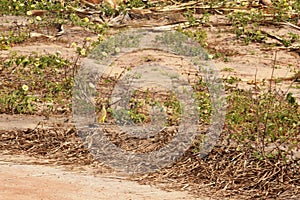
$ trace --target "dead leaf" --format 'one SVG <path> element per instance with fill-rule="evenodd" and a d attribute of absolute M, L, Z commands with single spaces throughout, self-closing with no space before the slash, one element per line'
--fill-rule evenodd
<path fill-rule="evenodd" d="M 32 16 L 40 16 L 44 15 L 47 11 L 48 10 L 31 10 Z"/>
<path fill-rule="evenodd" d="M 100 4 L 101 2 L 101 0 L 86 0 L 87 2 L 95 4 Z"/>
<path fill-rule="evenodd" d="M 272 5 L 272 1 L 270 0 L 261 0 L 261 3 L 266 6 L 271 6 Z"/>

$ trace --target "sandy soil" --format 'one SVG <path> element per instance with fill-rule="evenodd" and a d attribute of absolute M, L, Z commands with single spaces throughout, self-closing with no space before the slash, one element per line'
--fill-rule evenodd
<path fill-rule="evenodd" d="M 14 200 L 18 199 L 27 200 L 55 200 L 59 199 L 64 200 L 106 200 L 110 199 L 131 200 L 182 200 L 187 199 L 191 200 L 196 199 L 209 199 L 207 198 L 196 198 L 184 192 L 176 191 L 168 192 L 146 185 L 139 185 L 138 183 L 126 180 L 127 177 L 114 174 L 96 176 L 78 172 L 68 171 L 60 167 L 48 166 L 29 164 L 22 164 L 21 161 L 34 162 L 34 158 L 20 157 L 14 156 L 13 160 L 7 156 L 2 155 L 0 158 L 0 200 Z"/>

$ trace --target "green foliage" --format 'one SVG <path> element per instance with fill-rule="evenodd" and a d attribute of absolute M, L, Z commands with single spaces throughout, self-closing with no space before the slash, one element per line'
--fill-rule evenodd
<path fill-rule="evenodd" d="M 200 123 L 209 124 L 211 115 L 212 113 L 212 107 L 209 93 L 205 82 L 201 79 L 199 79 L 197 83 L 193 85 L 193 88 L 195 92 L 195 96 L 194 97 L 196 100 L 198 108 L 199 115 L 199 119 Z"/>
<path fill-rule="evenodd" d="M 144 7 L 146 8 L 150 6 L 150 4 L 148 4 L 148 1 L 138 0 L 129 0 L 127 5 L 128 5 L 129 8 L 135 8 Z"/>
<path fill-rule="evenodd" d="M 207 32 L 204 30 L 196 29 L 195 31 L 189 30 L 184 30 L 180 28 L 176 30 L 182 33 L 190 38 L 194 39 L 196 41 L 202 46 L 204 47 L 207 46 L 206 39 L 207 41 Z"/>
<path fill-rule="evenodd" d="M 199 58 L 207 60 L 210 58 L 208 58 L 209 56 L 200 45 L 196 45 L 190 46 L 192 45 L 186 45 L 193 41 L 187 36 L 178 31 L 173 33 L 171 32 L 165 32 L 162 36 L 156 37 L 156 40 L 161 43 L 167 45 L 173 51 L 179 54 L 187 56 L 197 56 Z"/>
<path fill-rule="evenodd" d="M 241 10 L 237 9 L 227 15 L 228 20 L 234 26 L 233 30 L 237 37 L 244 39 L 245 44 L 249 44 L 251 42 L 261 42 L 267 37 L 261 32 L 259 27 L 264 21 L 268 23 L 271 21 L 284 22 L 288 21 L 293 22 L 297 22 L 297 19 L 299 19 L 299 9 L 300 5 L 299 1 L 295 1 L 291 2 L 284 0 L 274 1 L 273 5 L 271 10 L 267 12 L 263 9 L 257 9 L 253 8 L 249 11 Z M 287 47 L 299 39 L 297 35 L 293 33 L 290 33 L 282 39 L 281 43 Z M 273 12 L 271 16 L 268 12 Z"/>
<path fill-rule="evenodd" d="M 254 96 L 251 91 L 235 90 L 228 97 L 228 107 L 226 121 L 227 131 L 229 131 L 229 136 L 236 141 L 239 146 L 243 146 L 244 148 L 256 150 L 252 154 L 262 158 L 270 156 L 282 156 L 285 152 L 295 148 L 300 142 L 296 140 L 299 133 L 300 121 L 300 114 L 298 110 L 299 106 L 294 101 L 291 94 L 288 93 L 287 100 L 271 92 L 269 92 Z M 284 144 L 284 151 L 278 151 L 283 148 L 282 144 Z M 270 148 L 274 145 L 281 148 Z"/>
<path fill-rule="evenodd" d="M 143 110 L 143 106 L 145 106 L 142 101 L 136 100 L 137 99 L 132 99 L 130 103 L 131 107 L 129 111 L 128 110 L 129 117 L 130 115 L 131 121 L 132 119 L 134 123 L 143 123 L 147 120 L 149 116 L 147 116 L 147 111 L 143 113 L 139 112 Z"/>
<path fill-rule="evenodd" d="M 87 17 L 83 18 L 80 17 L 76 14 L 75 13 L 71 13 L 68 17 L 72 24 L 75 24 L 73 25 L 84 27 L 94 32 L 99 34 L 103 34 L 109 27 L 108 25 L 104 23 L 105 24 L 99 24 L 89 21 L 91 20 Z"/>
<path fill-rule="evenodd" d="M 249 45 L 249 42 L 262 42 L 265 37 L 257 27 L 258 27 L 258 23 L 263 20 L 263 16 L 261 12 L 253 11 L 249 13 L 245 12 L 241 12 L 237 11 L 229 14 L 227 16 L 229 20 L 233 25 L 235 34 L 236 34 L 238 38 L 243 38 L 245 43 Z M 250 23 L 251 25 L 252 23 L 252 27 L 248 27 Z"/>
<path fill-rule="evenodd" d="M 51 2 L 53 1 L 35 0 L 1 0 L 0 15 L 6 14 L 13 15 L 25 15 L 27 11 L 32 10 L 52 10 L 50 11 L 64 9 L 64 7 L 58 2 L 60 1 Z"/>
<path fill-rule="evenodd" d="M 222 71 L 227 72 L 233 72 L 234 70 L 235 69 L 231 68 L 226 67 L 222 69 Z"/>
<path fill-rule="evenodd" d="M 299 9 L 296 8 L 299 8 L 300 2 L 297 0 L 292 3 L 291 3 L 288 1 L 284 0 L 274 1 L 275 10 L 274 8 L 274 20 L 279 21 L 290 21 L 291 19 L 292 10 L 298 11 L 298 15 L 299 13 Z"/>
<path fill-rule="evenodd" d="M 182 111 L 182 106 L 174 94 L 170 93 L 151 92 L 148 90 L 144 91 L 135 91 L 133 96 L 130 100 L 129 104 L 131 109 L 127 110 L 131 120 L 135 123 L 147 123 L 151 121 L 150 116 L 150 109 L 155 107 L 160 108 L 162 113 L 166 114 L 166 125 L 170 125 L 179 124 L 181 119 Z"/>
<path fill-rule="evenodd" d="M 1 94 L 0 103 L 1 107 L 0 108 L 0 112 L 4 112 L 17 113 L 34 113 L 32 112 L 36 111 L 36 107 L 34 103 L 37 99 L 36 97 L 28 94 L 26 90 L 25 91 L 22 87 L 18 89 L 10 92 L 9 94 Z"/>
<path fill-rule="evenodd" d="M 187 19 L 191 26 L 196 25 L 197 20 L 196 19 L 194 16 L 194 11 L 190 9 L 189 9 L 184 13 L 184 17 L 186 17 L 186 19 Z"/>
<path fill-rule="evenodd" d="M 39 56 L 38 55 L 26 56 L 19 56 L 15 54 L 7 60 L 0 62 L 2 78 L 3 82 L 0 91 L 0 113 L 31 113 L 36 110 L 38 104 L 47 104 L 51 109 L 53 102 L 60 104 L 70 99 L 71 92 L 73 81 L 72 75 L 73 73 L 69 66 L 71 66 L 70 62 L 58 56 L 60 54 Z M 28 87 L 26 91 L 19 89 L 26 85 Z"/>
<path fill-rule="evenodd" d="M 233 84 L 235 84 L 241 81 L 241 79 L 237 77 L 233 76 L 231 76 L 224 80 L 225 82 L 232 85 Z"/>
<path fill-rule="evenodd" d="M 10 45 L 15 44 L 21 43 L 27 39 L 28 37 L 29 39 L 29 34 L 27 30 L 22 30 L 14 31 L 16 30 L 12 30 L 6 33 L 2 33 L 0 37 L 0 50 L 8 50 L 10 49 Z"/>

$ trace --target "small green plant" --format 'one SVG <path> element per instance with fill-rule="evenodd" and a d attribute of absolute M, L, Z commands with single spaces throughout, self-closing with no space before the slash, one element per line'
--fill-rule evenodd
<path fill-rule="evenodd" d="M 237 77 L 233 76 L 228 77 L 230 78 L 225 79 L 225 82 L 229 84 L 235 84 L 241 81 L 241 79 Z"/>
<path fill-rule="evenodd" d="M 297 3 L 299 6 L 299 1 L 295 1 L 294 4 L 290 4 L 290 2 L 285 0 L 279 0 L 274 3 L 276 9 L 272 10 L 274 11 L 274 20 L 279 21 L 284 21 L 288 20 L 288 22 L 291 18 L 293 7 L 297 8 Z"/>
<path fill-rule="evenodd" d="M 282 41 L 281 41 L 284 46 L 287 47 L 291 46 L 292 44 L 299 41 L 299 36 L 296 34 L 289 32 L 288 35 L 288 37 L 282 39 Z"/>
<path fill-rule="evenodd" d="M 261 33 L 262 32 L 258 30 L 254 31 L 252 31 L 248 30 L 250 31 L 245 31 L 244 33 L 245 35 L 244 40 L 245 44 L 249 44 L 251 42 L 262 42 L 265 38 L 265 36 Z"/>
<path fill-rule="evenodd" d="M 3 83 L 0 89 L 0 111 L 3 113 L 32 113 L 36 111 L 42 112 L 44 109 L 53 108 L 53 102 L 55 102 L 56 106 L 60 106 L 65 107 L 66 102 L 70 101 L 72 85 L 73 83 L 73 69 L 69 66 L 72 66 L 69 61 L 65 60 L 59 56 L 59 52 L 54 55 L 47 55 L 39 56 L 37 55 L 25 56 L 14 54 L 7 60 L 0 62 Z M 10 74 L 10 76 L 4 76 L 4 74 Z"/>
<path fill-rule="evenodd" d="M 133 99 L 132 100 L 130 103 L 130 110 L 128 112 L 130 113 L 128 113 L 131 119 L 135 123 L 143 123 L 149 120 L 149 115 L 148 110 L 143 110 L 145 109 L 144 106 L 145 106 L 144 102 L 139 100 Z"/>
<path fill-rule="evenodd" d="M 1 112 L 9 111 L 11 113 L 25 113 L 29 114 L 34 112 L 36 109 L 36 105 L 34 104 L 37 99 L 37 97 L 33 96 L 28 93 L 29 88 L 27 85 L 23 85 L 22 87 L 16 90 L 10 92 L 9 94 L 5 95 L 5 94 L 0 97 L 0 105 L 2 104 L 0 111 Z"/>
<path fill-rule="evenodd" d="M 229 62 L 230 61 L 229 57 L 224 57 L 223 61 L 225 62 Z"/>
<path fill-rule="evenodd" d="M 103 34 L 109 27 L 106 23 L 102 24 L 95 23 L 90 21 L 91 20 L 87 17 L 82 18 L 77 15 L 78 14 L 72 13 L 68 16 L 72 24 L 75 24 L 73 25 L 84 27 L 98 34 Z"/>
<path fill-rule="evenodd" d="M 194 39 L 196 41 L 204 47 L 208 46 L 207 45 L 207 41 L 206 43 L 207 37 L 207 32 L 204 30 L 197 29 L 193 31 L 191 30 L 186 30 L 179 28 L 176 30 L 182 33 L 190 38 Z"/>
<path fill-rule="evenodd" d="M 132 121 L 137 124 L 148 123 L 152 120 L 151 117 L 151 113 L 150 113 L 152 109 L 159 109 L 161 113 L 166 115 L 166 126 L 176 125 L 180 124 L 182 112 L 182 106 L 174 94 L 171 92 L 155 91 L 157 92 L 147 90 L 143 91 L 135 91 L 129 102 L 129 108 L 127 113 Z M 201 106 L 205 106 L 204 104 L 200 104 Z"/>
<path fill-rule="evenodd" d="M 230 136 L 246 149 L 253 151 L 253 155 L 258 158 L 262 159 L 278 157 L 282 157 L 284 152 L 294 148 L 299 145 L 296 136 L 298 133 L 300 125 L 300 114 L 298 111 L 298 106 L 295 102 L 294 99 L 290 93 L 287 95 L 286 100 L 272 92 L 268 92 L 257 95 L 254 99 L 251 91 L 244 91 L 238 90 L 231 93 L 228 98 L 228 107 L 226 124 L 231 132 Z M 282 148 L 281 144 L 286 145 L 285 151 L 278 151 Z"/>
<path fill-rule="evenodd" d="M 167 121 L 167 125 L 178 125 L 181 123 L 181 119 L 183 112 L 183 108 L 181 103 L 176 97 L 174 94 L 169 94 L 167 99 L 169 99 L 163 103 L 163 104 L 166 109 L 167 115 L 168 113 Z"/>
<path fill-rule="evenodd" d="M 184 13 L 184 17 L 186 17 L 186 18 L 190 24 L 192 26 L 196 25 L 197 20 L 196 19 L 194 16 L 194 11 L 190 9 L 189 9 Z"/>
<path fill-rule="evenodd" d="M 276 21 L 280 22 L 285 21 L 290 21 L 292 22 L 299 18 L 299 13 L 297 8 L 299 8 L 299 1 L 289 2 L 285 0 L 275 1 L 272 8 L 273 15 L 271 16 L 262 9 L 258 9 L 252 8 L 250 12 L 243 10 L 238 10 L 240 9 L 235 10 L 226 16 L 231 24 L 232 22 L 233 30 L 237 37 L 244 39 L 245 44 L 249 44 L 251 42 L 261 42 L 267 37 L 260 32 L 259 26 L 265 21 Z M 291 45 L 294 41 L 298 40 L 297 34 L 289 33 L 290 37 L 282 39 L 281 43 L 286 47 Z"/>
<path fill-rule="evenodd" d="M 20 29 L 19 28 L 16 30 L 12 30 L 8 32 L 4 33 L 1 34 L 0 39 L 0 49 L 7 50 L 9 50 L 11 45 L 21 43 L 25 41 L 25 40 L 29 38 L 29 34 L 28 30 Z"/>
<path fill-rule="evenodd" d="M 147 3 L 149 3 L 147 1 L 139 0 L 129 0 L 128 5 L 130 8 L 146 7 L 145 6 L 147 7 Z"/>
<path fill-rule="evenodd" d="M 54 1 L 32 0 L 3 0 L 1 1 L 0 14 L 19 15 L 26 15 L 26 12 L 30 10 L 49 10 L 53 11 L 56 10 L 60 10 L 64 9 L 64 6 L 58 1 L 52 2 Z"/>
<path fill-rule="evenodd" d="M 199 119 L 200 123 L 207 124 L 209 124 L 212 111 L 212 107 L 209 92 L 206 84 L 201 77 L 193 86 L 193 88 L 195 92 L 195 96 L 194 97 L 197 103 L 198 110 L 199 114 Z"/>
<path fill-rule="evenodd" d="M 290 91 L 286 96 L 286 98 L 287 102 L 291 104 L 292 105 L 297 105 L 296 99 Z"/>
<path fill-rule="evenodd" d="M 235 69 L 231 68 L 226 67 L 222 69 L 222 71 L 227 72 L 233 72 L 234 70 Z"/>

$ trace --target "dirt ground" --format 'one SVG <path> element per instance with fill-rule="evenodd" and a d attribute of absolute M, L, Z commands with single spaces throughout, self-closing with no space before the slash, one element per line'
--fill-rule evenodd
<path fill-rule="evenodd" d="M 94 169 L 69 165 L 67 168 L 47 163 L 47 159 L 35 158 L 29 157 L 22 155 L 11 155 L 11 153 L 3 152 L 0 155 L 0 199 L 6 200 L 21 199 L 25 200 L 52 199 L 72 200 L 91 199 L 120 199 L 124 200 L 147 199 L 159 200 L 166 199 L 198 199 L 202 200 L 211 198 L 200 195 L 197 197 L 191 195 L 186 191 L 165 191 L 153 186 L 145 185 L 140 185 L 136 182 L 128 181 L 126 176 L 115 173 L 98 173 Z M 273 69 L 275 51 L 277 52 L 276 67 L 274 74 L 274 78 L 284 78 L 294 76 L 294 70 L 300 70 L 300 56 L 296 53 L 281 49 L 264 48 L 261 44 L 251 43 L 245 46 L 242 42 L 237 41 L 234 34 L 226 32 L 226 27 L 219 26 L 217 27 L 205 27 L 208 34 L 208 47 L 228 55 L 228 62 L 221 59 L 214 60 L 215 64 L 222 74 L 224 78 L 232 76 L 239 77 L 242 81 L 238 83 L 241 88 L 255 88 L 254 80 L 256 80 L 259 86 L 262 90 L 268 87 L 268 79 L 270 79 Z M 13 47 L 9 50 L 0 50 L 0 57 L 7 58 L 11 52 L 16 51 L 20 54 L 30 55 L 32 52 L 47 53 L 54 53 L 59 50 L 62 56 L 71 60 L 76 58 L 76 54 L 74 50 L 70 45 L 73 40 L 81 44 L 86 37 L 97 38 L 97 35 L 90 32 L 79 27 L 71 27 L 65 26 L 66 33 L 58 38 L 54 39 L 31 38 L 29 41 Z M 48 119 L 43 116 L 0 115 L 0 130 L 25 129 L 29 128 L 34 129 L 39 123 L 44 121 L 56 123 L 64 123 L 73 121 L 69 116 L 52 116 Z M 300 92 L 299 87 L 291 87 L 291 81 L 287 80 L 277 84 L 275 87 L 279 90 L 292 92 L 296 98 L 300 99 Z M 4 24 L 8 21 L 16 21 L 19 23 L 28 23 L 24 17 L 7 16 L 5 17 L 0 17 L 1 26 L 0 28 L 4 29 L 10 26 L 10 23 Z M 290 31 L 297 32 L 300 36 L 300 30 L 296 30 L 291 27 L 282 25 L 274 26 L 266 27 L 269 31 L 283 34 Z M 225 20 L 222 16 L 211 18 L 212 23 L 216 22 L 220 23 Z M 220 35 L 220 30 L 225 32 Z M 271 38 L 269 42 L 274 42 Z M 234 70 L 224 70 L 229 68 Z"/>
<path fill-rule="evenodd" d="M 121 176 L 117 174 L 108 174 L 94 175 L 88 174 L 86 170 L 74 170 L 70 171 L 58 166 L 34 165 L 35 159 L 23 156 L 7 156 L 1 155 L 0 162 L 0 180 L 1 184 L 0 189 L 0 198 L 3 200 L 13 200 L 17 199 L 30 200 L 36 200 L 41 199 L 54 200 L 58 199 L 67 200 L 81 200 L 85 199 L 94 200 L 120 199 L 129 200 L 173 200 L 195 199 L 204 200 L 210 198 L 197 198 L 190 195 L 186 192 L 178 191 L 167 192 L 148 185 L 143 185 L 130 181 L 126 180 L 126 176 Z"/>

